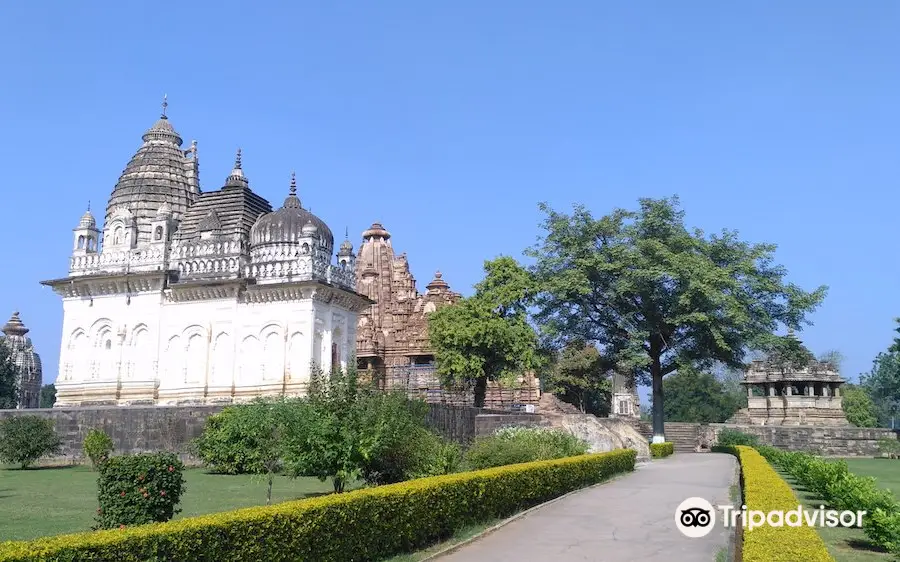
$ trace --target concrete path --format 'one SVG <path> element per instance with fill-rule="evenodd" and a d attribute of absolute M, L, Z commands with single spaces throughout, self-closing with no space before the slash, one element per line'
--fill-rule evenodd
<path fill-rule="evenodd" d="M 728 531 L 723 527 L 720 516 L 716 517 L 715 529 L 703 538 L 687 538 L 675 526 L 675 512 L 681 502 L 690 497 L 704 498 L 714 505 L 730 504 L 729 487 L 736 483 L 737 465 L 734 456 L 714 453 L 683 453 L 664 459 L 638 465 L 634 473 L 572 495 L 544 507 L 539 508 L 476 541 L 440 558 L 441 562 L 483 561 L 487 562 L 576 561 L 629 562 L 714 562 L 718 552 L 728 545 Z"/>

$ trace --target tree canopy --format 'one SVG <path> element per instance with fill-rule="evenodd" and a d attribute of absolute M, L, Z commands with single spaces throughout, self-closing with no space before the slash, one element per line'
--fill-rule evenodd
<path fill-rule="evenodd" d="M 703 423 L 723 423 L 745 405 L 741 395 L 733 391 L 729 391 L 721 381 L 711 374 L 687 367 L 682 369 L 664 380 L 665 404 L 665 416 L 668 421 Z"/>
<path fill-rule="evenodd" d="M 879 419 L 878 410 L 868 393 L 864 388 L 851 384 L 846 384 L 841 387 L 842 401 L 842 407 L 848 421 L 852 424 L 858 427 L 877 427 L 879 424 Z"/>
<path fill-rule="evenodd" d="M 581 340 L 574 340 L 557 353 L 554 363 L 547 372 L 545 389 L 559 396 L 565 401 L 578 407 L 582 412 L 602 416 L 608 415 L 611 387 L 607 366 L 596 347 Z"/>
<path fill-rule="evenodd" d="M 476 285 L 474 295 L 447 306 L 442 307 L 428 315 L 428 334 L 435 356 L 437 372 L 445 386 L 474 386 L 474 405 L 483 408 L 488 380 L 511 381 L 541 363 L 537 348 L 537 334 L 528 321 L 527 308 L 535 288 L 530 274 L 511 257 L 501 257 L 484 263 L 485 278 Z"/>
<path fill-rule="evenodd" d="M 900 352 L 891 351 L 879 353 L 873 362 L 873 367 L 869 373 L 860 376 L 860 386 L 866 390 L 876 407 L 880 425 L 889 426 L 900 413 Z"/>
<path fill-rule="evenodd" d="M 708 235 L 699 230 L 687 230 L 677 197 L 665 199 L 640 199 L 638 211 L 618 209 L 598 220 L 583 205 L 576 206 L 572 214 L 559 213 L 543 203 L 545 236 L 528 253 L 537 261 L 531 270 L 540 290 L 536 297 L 537 319 L 555 339 L 580 339 L 597 344 L 622 372 L 633 372 L 653 385 L 653 414 L 654 440 L 663 438 L 663 377 L 686 365 L 702 369 L 716 362 L 739 369 L 748 349 L 772 345 L 775 331 L 781 326 L 797 329 L 809 323 L 805 317 L 823 301 L 827 288 L 823 286 L 809 292 L 786 280 L 787 270 L 774 262 L 775 245 L 744 242 L 734 230 Z"/>

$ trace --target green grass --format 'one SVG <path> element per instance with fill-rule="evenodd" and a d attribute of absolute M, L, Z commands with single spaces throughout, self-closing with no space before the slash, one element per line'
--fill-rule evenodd
<path fill-rule="evenodd" d="M 885 553 L 870 543 L 862 529 L 816 527 L 817 531 L 825 543 L 831 556 L 838 562 L 889 562 L 895 560 L 889 553 Z M 851 472 L 861 476 L 872 476 L 876 478 L 879 487 L 890 489 L 896 494 L 900 489 L 900 461 L 893 460 L 851 458 L 846 460 Z M 811 510 L 818 509 L 824 502 L 804 488 L 789 475 L 781 473 L 782 477 L 793 487 L 804 507 Z"/>
<path fill-rule="evenodd" d="M 491 527 L 502 521 L 498 519 L 480 524 L 467 526 L 459 530 L 446 540 L 435 544 L 425 549 L 412 553 L 398 555 L 384 560 L 383 562 L 418 562 L 426 559 L 445 549 L 470 539 L 482 533 Z"/>
<path fill-rule="evenodd" d="M 97 507 L 97 473 L 84 465 L 26 470 L 0 470 L 0 540 L 22 540 L 51 535 L 85 531 L 90 530 Z M 189 469 L 185 471 L 186 488 L 179 507 L 183 510 L 176 518 L 186 517 L 266 504 L 266 479 L 262 476 L 234 476 L 209 474 L 202 469 Z M 273 503 L 330 493 L 332 489 L 331 482 L 321 482 L 314 478 L 300 478 L 293 480 L 280 476 L 275 479 L 272 496 Z"/>

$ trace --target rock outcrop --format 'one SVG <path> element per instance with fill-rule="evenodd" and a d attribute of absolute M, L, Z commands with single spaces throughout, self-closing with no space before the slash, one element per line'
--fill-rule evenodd
<path fill-rule="evenodd" d="M 549 421 L 552 426 L 562 429 L 587 441 L 590 446 L 590 452 L 605 452 L 623 448 L 634 449 L 637 453 L 637 462 L 650 461 L 650 453 L 648 441 L 630 424 L 623 420 L 612 418 L 601 418 L 588 414 L 566 414 L 564 415 L 544 415 L 545 419 Z"/>

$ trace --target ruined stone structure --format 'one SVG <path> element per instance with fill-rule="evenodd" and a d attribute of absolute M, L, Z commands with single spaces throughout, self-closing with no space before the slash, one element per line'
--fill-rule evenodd
<path fill-rule="evenodd" d="M 29 330 L 23 323 L 19 317 L 19 312 L 14 312 L 8 322 L 3 326 L 2 331 L 4 335 L 1 339 L 9 347 L 11 361 L 16 365 L 18 373 L 17 385 L 19 394 L 17 402 L 17 408 L 39 408 L 40 391 L 42 384 L 42 363 L 39 355 L 35 350 L 31 340 L 27 335 Z"/>
<path fill-rule="evenodd" d="M 357 331 L 357 358 L 359 369 L 379 382 L 384 390 L 399 389 L 432 403 L 472 404 L 474 399 L 472 392 L 465 389 L 447 390 L 442 388 L 435 372 L 434 356 L 429 346 L 427 331 L 427 315 L 442 306 L 456 302 L 461 296 L 452 290 L 439 271 L 427 286 L 424 295 L 419 293 L 405 253 L 395 255 L 390 234 L 380 223 L 375 223 L 364 232 L 356 263 L 357 292 L 375 302 L 359 316 Z M 491 408 L 502 408 L 517 404 L 535 404 L 540 396 L 538 380 L 532 375 L 520 377 L 518 384 L 506 388 L 496 383 L 490 383 L 486 397 L 485 406 Z"/>
<path fill-rule="evenodd" d="M 741 383 L 747 387 L 748 407 L 738 412 L 729 422 L 753 425 L 843 426 L 849 426 L 842 408 L 840 388 L 845 381 L 829 363 L 813 361 L 803 368 L 783 368 L 762 360 L 752 362 Z"/>
<path fill-rule="evenodd" d="M 142 143 L 125 168 L 110 195 L 102 229 L 88 208 L 71 234 L 72 249 L 67 277 L 42 282 L 62 297 L 63 322 L 56 406 L 231 403 L 260 396 L 304 394 L 315 364 L 325 370 L 345 365 L 355 353 L 357 314 L 372 302 L 356 293 L 355 257 L 349 240 L 340 245 L 335 264 L 334 238 L 327 224 L 302 206 L 293 174 L 280 210 L 252 190 L 243 170 L 240 149 L 233 168 L 218 189 L 203 192 L 200 182 L 197 143 L 182 151 L 182 139 L 168 118 L 164 101 L 162 116 L 142 135 Z"/>
<path fill-rule="evenodd" d="M 640 406 L 639 397 L 634 378 L 616 373 L 612 373 L 612 387 L 611 398 L 610 417 L 629 418 L 640 419 Z"/>

